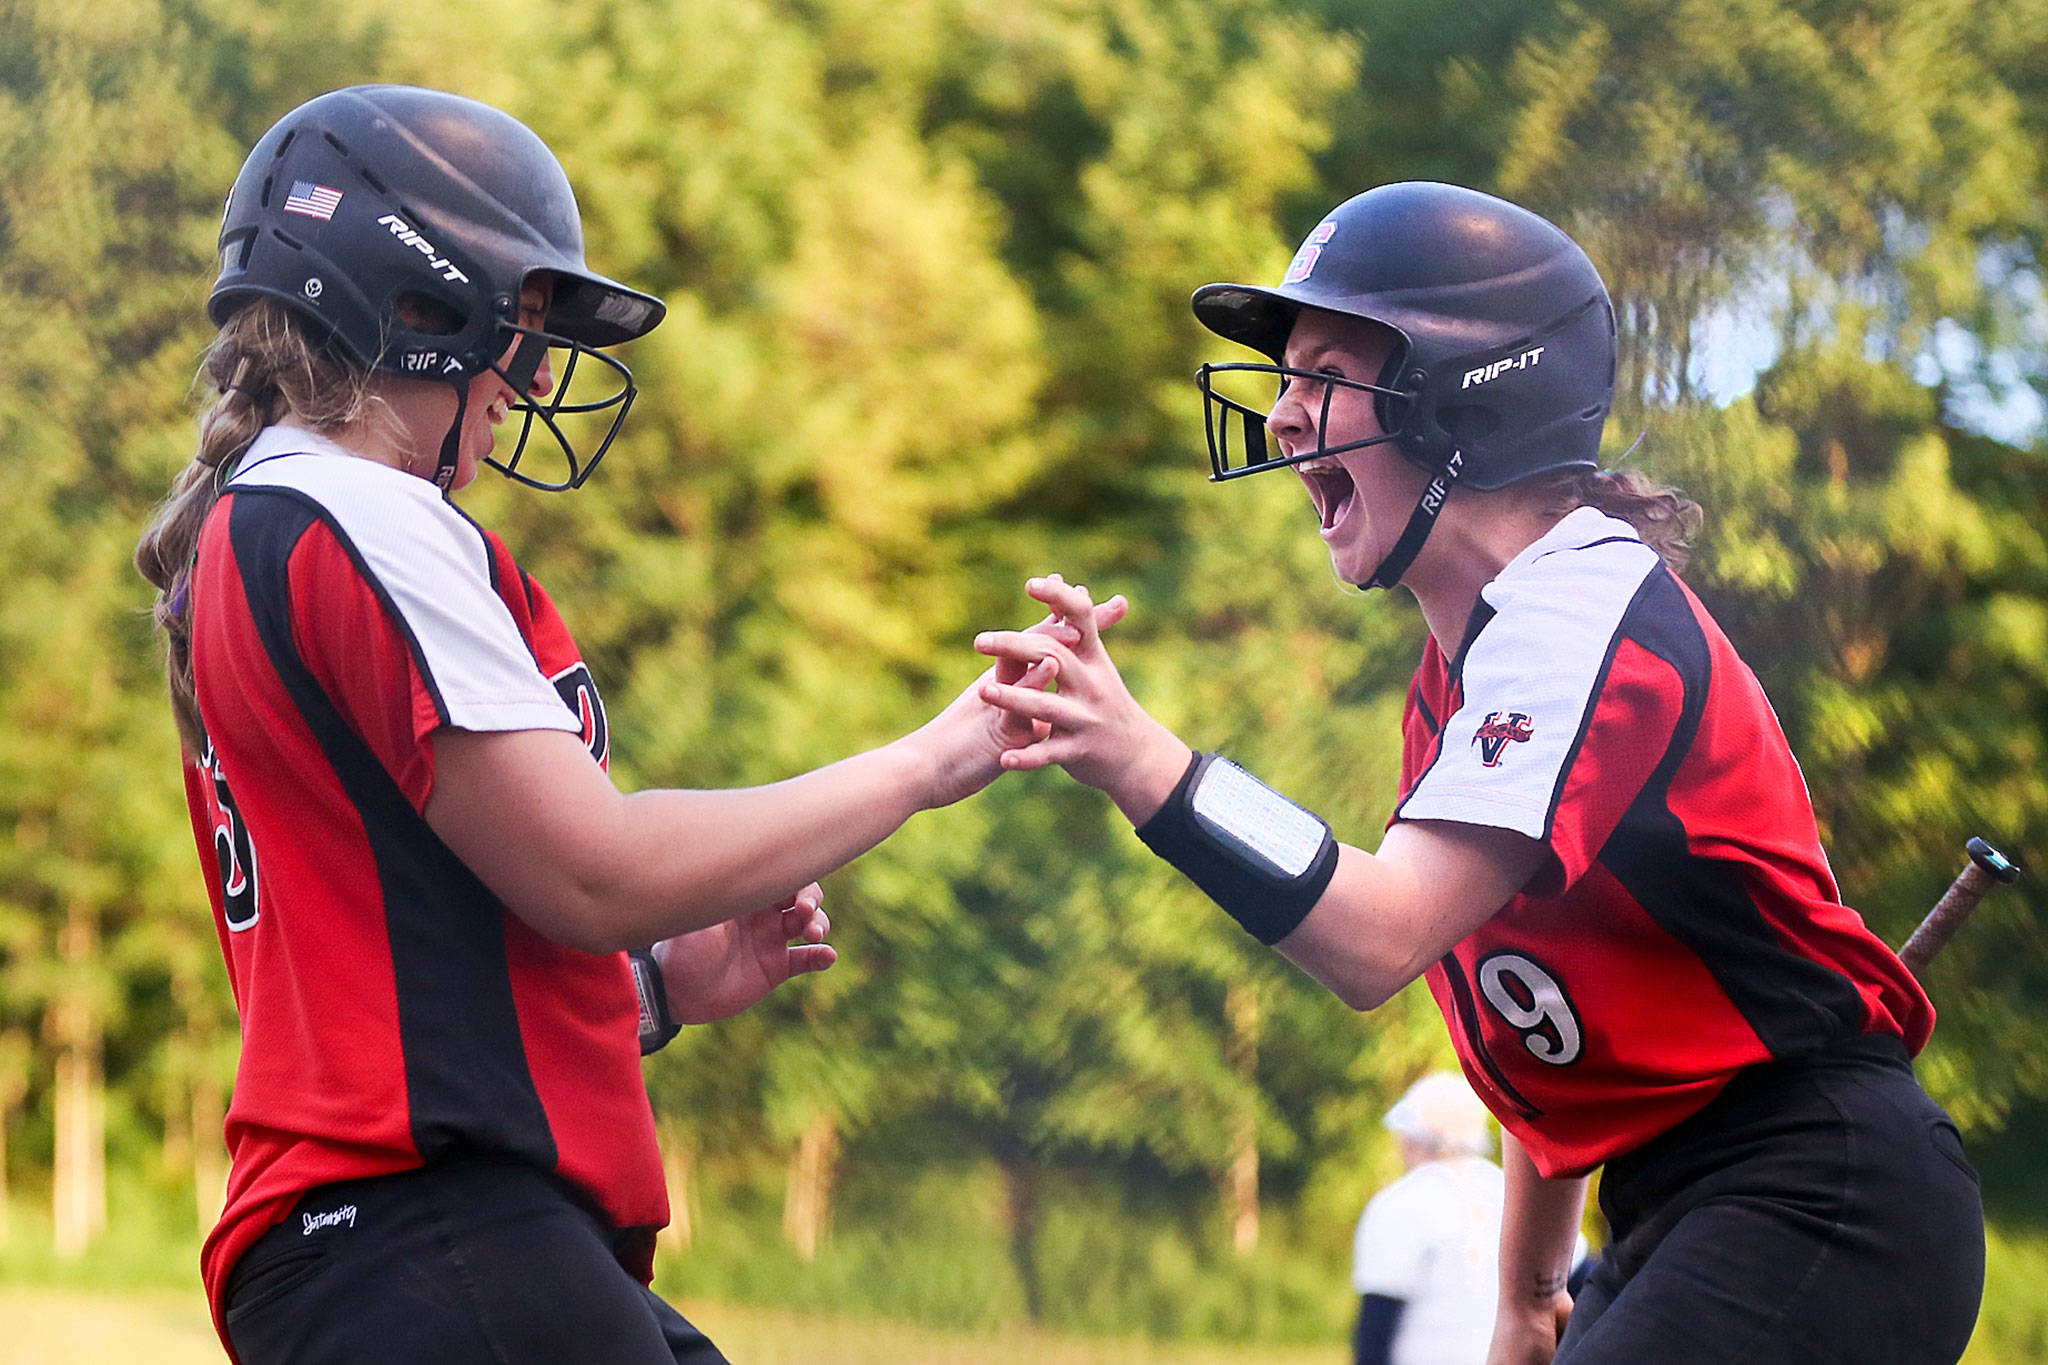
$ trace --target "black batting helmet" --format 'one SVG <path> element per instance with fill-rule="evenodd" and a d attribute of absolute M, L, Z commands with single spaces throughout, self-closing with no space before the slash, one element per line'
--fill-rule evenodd
<path fill-rule="evenodd" d="M 490 368 L 523 396 L 549 346 L 569 352 L 551 401 L 522 400 L 523 428 L 510 458 L 489 462 L 520 481 L 552 490 L 580 485 L 614 438 L 636 392 L 628 368 L 597 350 L 645 335 L 664 317 L 662 302 L 591 271 L 585 263 L 579 211 L 564 170 L 548 147 L 519 121 L 489 106 L 448 93 L 402 86 L 359 86 L 321 95 L 287 114 L 257 143 L 227 199 L 220 237 L 220 273 L 209 299 L 209 315 L 218 326 L 255 298 L 275 299 L 311 325 L 315 333 L 367 368 L 450 383 L 462 397 L 469 379 Z M 566 477 L 549 481 L 517 470 L 536 418 L 551 430 L 567 464 Z M 581 455 L 556 421 L 560 414 L 613 410 L 609 428 L 590 455 Z M 569 402 L 577 360 L 588 356 L 611 372 L 615 385 L 598 401 Z M 536 274 L 553 280 L 551 302 L 541 328 L 520 326 L 521 288 Z M 455 427 L 442 450 L 441 482 L 454 474 Z M 517 341 L 508 365 L 499 359 Z"/>
<path fill-rule="evenodd" d="M 1453 482 L 1491 491 L 1549 469 L 1596 465 L 1600 437 L 1613 397 L 1616 352 L 1613 310 L 1605 286 L 1584 251 L 1563 231 L 1531 211 L 1475 190 L 1430 181 L 1380 185 L 1339 205 L 1308 235 L 1275 288 L 1218 282 L 1195 291 L 1193 311 L 1206 328 L 1269 356 L 1272 365 L 1203 365 L 1196 378 L 1205 396 L 1213 479 L 1227 479 L 1373 443 L 1391 442 L 1408 460 L 1437 476 L 1404 536 L 1368 586 L 1391 586 L 1413 558 Z M 1217 391 L 1215 376 L 1245 369 L 1276 375 L 1283 385 L 1296 374 L 1284 365 L 1285 345 L 1302 308 L 1318 308 L 1379 323 L 1400 339 L 1377 383 L 1357 386 L 1318 375 L 1301 377 L 1373 391 L 1384 436 L 1278 459 L 1266 441 L 1265 413 Z M 1232 462 L 1231 427 L 1242 426 L 1239 462 Z"/>

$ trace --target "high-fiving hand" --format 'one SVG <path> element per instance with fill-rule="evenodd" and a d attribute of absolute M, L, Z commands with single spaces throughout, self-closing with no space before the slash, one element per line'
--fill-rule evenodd
<path fill-rule="evenodd" d="M 944 806 L 979 791 L 1008 767 L 1004 754 L 1047 737 L 1050 730 L 1030 716 L 992 704 L 982 690 L 991 684 L 1011 692 L 1033 692 L 1051 685 L 1058 675 L 1059 659 L 1043 654 L 1033 657 L 1002 657 L 930 722 L 902 740 L 918 754 L 917 765 L 923 776 L 921 803 L 926 809 Z M 1064 646 L 1081 644 L 1084 628 L 1057 611 L 1019 635 Z M 1099 632 L 1115 625 L 1124 615 L 1128 605 L 1119 598 L 1080 613 L 1088 638 L 1099 638 Z"/>
<path fill-rule="evenodd" d="M 1020 738 L 1029 724 L 1031 740 L 1007 749 L 999 759 L 1005 770 L 1030 770 L 1057 763 L 1083 783 L 1105 791 L 1135 824 L 1143 823 L 1175 788 L 1191 757 L 1189 748 L 1145 711 L 1129 692 L 1100 638 L 1101 617 L 1112 610 L 1119 620 L 1129 608 L 1121 594 L 1097 608 L 1085 586 L 1069 584 L 1056 574 L 1026 581 L 1026 594 L 1050 608 L 1055 628 L 984 632 L 975 638 L 976 650 L 999 660 L 997 675 L 981 683 L 980 697 L 1008 713 Z M 1051 677 L 1032 686 L 1039 673 L 1050 671 Z"/>

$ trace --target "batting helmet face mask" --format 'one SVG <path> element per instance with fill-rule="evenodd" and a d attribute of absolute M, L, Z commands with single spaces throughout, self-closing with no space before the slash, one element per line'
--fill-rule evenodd
<path fill-rule="evenodd" d="M 220 273 L 208 302 L 216 326 L 255 298 L 273 298 L 312 326 L 316 334 L 366 369 L 451 385 L 458 410 L 440 452 L 436 480 L 445 490 L 453 480 L 470 379 L 491 371 L 513 389 L 523 421 L 512 452 L 486 461 L 513 479 L 542 489 L 562 490 L 583 484 L 615 438 L 637 392 L 628 367 L 600 350 L 647 334 L 665 315 L 661 301 L 592 272 L 585 264 L 580 217 L 567 177 L 546 144 L 517 120 L 487 105 L 443 92 L 399 86 L 361 86 L 320 95 L 281 119 L 252 150 L 228 196 L 220 237 Z M 536 422 L 549 433 L 560 455 L 560 473 L 522 468 Z M 546 280 L 551 299 L 540 326 L 521 325 L 520 300 L 526 285 Z M 533 377 L 550 348 L 565 352 L 551 397 L 532 397 Z M 586 454 L 561 420 L 566 415 L 599 432 Z M 605 381 L 594 399 L 587 378 L 595 373 Z M 571 394 L 582 361 L 585 387 Z"/>
<path fill-rule="evenodd" d="M 1491 491 L 1555 467 L 1596 467 L 1600 435 L 1612 403 L 1616 356 L 1613 306 L 1593 264 L 1566 234 L 1536 214 L 1487 194 L 1448 184 L 1409 182 L 1377 187 L 1338 206 L 1308 235 L 1276 288 L 1212 283 L 1193 294 L 1194 314 L 1208 329 L 1269 356 L 1271 364 L 1204 364 L 1195 376 L 1203 396 L 1212 480 L 1221 481 L 1386 442 L 1433 477 L 1396 544 L 1362 587 L 1391 587 L 1407 569 L 1455 484 Z M 1372 393 L 1382 434 L 1339 445 L 1322 445 L 1326 425 L 1319 423 L 1317 448 L 1283 458 L 1268 443 L 1267 412 L 1228 390 L 1247 375 L 1271 377 L 1280 389 L 1298 378 L 1321 383 L 1323 416 L 1338 385 Z M 1285 366 L 1288 339 L 1304 307 L 1376 322 L 1398 338 L 1391 360 L 1370 385 Z"/>

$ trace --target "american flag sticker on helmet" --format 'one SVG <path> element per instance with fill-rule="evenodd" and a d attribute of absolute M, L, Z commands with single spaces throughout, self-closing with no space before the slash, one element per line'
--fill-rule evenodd
<path fill-rule="evenodd" d="M 284 211 L 323 220 L 330 220 L 344 196 L 341 190 L 304 181 L 295 181 L 283 205 Z"/>

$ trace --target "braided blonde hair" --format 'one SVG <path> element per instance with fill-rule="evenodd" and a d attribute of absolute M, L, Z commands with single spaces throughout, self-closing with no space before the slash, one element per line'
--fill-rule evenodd
<path fill-rule="evenodd" d="M 381 406 L 371 391 L 369 371 L 315 340 L 283 305 L 265 298 L 239 309 L 222 327 L 206 353 L 202 374 L 218 395 L 201 416 L 195 458 L 177 476 L 138 545 L 133 562 L 157 591 L 152 615 L 165 643 L 169 688 L 181 740 L 195 756 L 206 744 L 194 688 L 190 641 L 192 607 L 190 577 L 202 528 L 234 467 L 264 428 L 286 418 L 315 430 L 335 434 L 357 425 Z"/>

